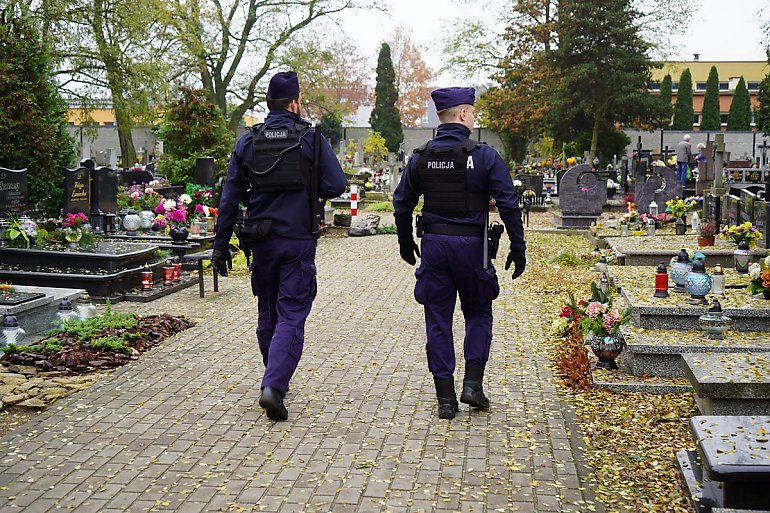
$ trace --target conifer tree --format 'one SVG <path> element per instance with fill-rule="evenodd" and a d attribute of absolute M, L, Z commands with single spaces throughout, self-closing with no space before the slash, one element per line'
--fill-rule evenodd
<path fill-rule="evenodd" d="M 727 130 L 734 131 L 742 130 L 744 131 L 751 130 L 751 109 L 750 98 L 743 76 L 741 76 L 735 90 L 730 108 L 728 117 Z"/>
<path fill-rule="evenodd" d="M 672 94 L 672 79 L 670 74 L 666 74 L 660 84 L 660 96 L 664 111 L 664 115 L 668 120 L 668 122 L 664 123 L 664 129 L 671 125 L 671 117 L 673 113 L 673 110 L 671 102 Z"/>
<path fill-rule="evenodd" d="M 27 168 L 27 182 L 30 208 L 38 215 L 54 216 L 59 214 L 63 198 L 63 178 L 62 169 L 73 164 L 75 153 L 74 141 L 67 131 L 66 105 L 59 93 L 51 71 L 49 51 L 43 43 L 39 29 L 33 19 L 11 8 L 0 12 L 0 73 L 0 162 L 3 167 L 14 169 Z"/>
<path fill-rule="evenodd" d="M 691 130 L 693 125 L 693 120 L 694 114 L 692 98 L 692 78 L 689 67 L 682 72 L 679 83 L 676 103 L 674 109 L 674 118 L 672 126 L 673 130 Z"/>
<path fill-rule="evenodd" d="M 712 66 L 709 73 L 701 116 L 700 129 L 703 130 L 717 131 L 721 129 L 720 103 L 719 84 L 718 72 L 716 66 Z"/>
<path fill-rule="evenodd" d="M 770 135 L 770 73 L 768 73 L 761 82 L 757 95 L 757 99 L 759 104 L 754 113 L 757 130 L 766 135 Z"/>
<path fill-rule="evenodd" d="M 370 124 L 373 131 L 378 132 L 384 137 L 389 152 L 397 152 L 404 138 L 399 111 L 396 105 L 398 98 L 398 93 L 395 83 L 395 74 L 392 62 L 390 47 L 387 43 L 383 43 L 380 50 L 376 72 L 375 105 L 370 117 Z"/>

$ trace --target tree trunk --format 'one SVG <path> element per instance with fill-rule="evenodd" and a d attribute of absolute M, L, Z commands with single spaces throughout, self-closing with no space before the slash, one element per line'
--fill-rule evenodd
<path fill-rule="evenodd" d="M 115 102 L 113 96 L 113 107 L 115 112 L 117 129 L 121 152 L 121 156 L 123 167 L 127 168 L 133 165 L 136 161 L 136 153 L 132 137 L 132 132 L 133 122 L 130 117 L 125 113 L 123 108 L 118 107 L 119 102 Z"/>
<path fill-rule="evenodd" d="M 593 160 L 597 153 L 598 142 L 599 136 L 599 130 L 601 121 L 601 117 L 599 111 L 595 115 L 594 119 L 589 160 L 588 164 L 592 163 Z"/>

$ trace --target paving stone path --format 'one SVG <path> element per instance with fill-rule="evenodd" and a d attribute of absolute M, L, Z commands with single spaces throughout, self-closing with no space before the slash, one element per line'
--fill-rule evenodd
<path fill-rule="evenodd" d="M 321 239 L 318 250 L 319 294 L 308 322 L 305 353 L 286 400 L 291 421 L 274 424 L 257 405 L 263 368 L 255 339 L 256 304 L 245 278 L 229 277 L 220 281 L 220 291 L 199 299 L 196 286 L 148 304 L 120 303 L 114 309 L 124 311 L 182 313 L 199 321 L 197 326 L 182 333 L 84 391 L 59 402 L 47 412 L 0 439 L 0 512 L 43 512 L 65 510 L 81 512 L 204 511 L 329 512 L 510 512 L 601 511 L 582 477 L 578 436 L 541 344 L 550 322 L 535 298 L 517 290 L 508 273 L 501 275 L 503 290 L 495 305 L 494 342 L 485 386 L 492 403 L 491 412 L 470 412 L 465 404 L 454 421 L 438 420 L 432 382 L 425 359 L 422 309 L 412 299 L 413 270 L 399 259 L 395 236 Z M 458 306 L 455 337 L 461 363 L 462 325 Z M 458 389 L 463 367 L 457 369 Z"/>

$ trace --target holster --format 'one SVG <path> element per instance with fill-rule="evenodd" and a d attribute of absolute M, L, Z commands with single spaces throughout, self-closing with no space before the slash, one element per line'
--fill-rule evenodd
<path fill-rule="evenodd" d="M 504 226 L 496 221 L 490 224 L 488 230 L 488 253 L 490 259 L 495 259 L 497 256 L 497 254 L 501 237 L 504 232 Z"/>
<path fill-rule="evenodd" d="M 233 230 L 239 241 L 239 245 L 243 250 L 245 246 L 250 248 L 251 244 L 266 237 L 271 232 L 272 223 L 270 219 L 263 219 L 261 220 L 251 221 L 247 220 L 242 223 L 238 223 L 235 225 Z"/>
<path fill-rule="evenodd" d="M 423 217 L 421 214 L 417 214 L 416 217 L 416 237 L 421 239 L 424 234 L 425 230 L 425 225 Z"/>

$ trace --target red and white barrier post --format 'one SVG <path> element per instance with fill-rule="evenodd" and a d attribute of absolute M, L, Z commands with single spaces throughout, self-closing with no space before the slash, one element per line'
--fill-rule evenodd
<path fill-rule="evenodd" d="M 358 210 L 357 206 L 358 198 L 358 186 L 351 183 L 350 190 L 350 198 L 351 220 L 351 226 L 353 226 L 357 223 L 358 219 Z"/>

